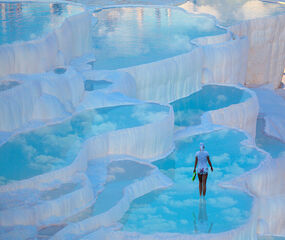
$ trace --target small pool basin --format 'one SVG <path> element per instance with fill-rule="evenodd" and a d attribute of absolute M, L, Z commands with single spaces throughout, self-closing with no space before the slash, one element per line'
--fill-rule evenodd
<path fill-rule="evenodd" d="M 84 111 L 61 123 L 41 128 L 40 129 L 18 135 L 12 138 L 7 142 L 0 146 L 0 166 L 0 184 L 4 184 L 13 180 L 20 180 L 28 178 L 54 170 L 58 169 L 71 164 L 79 152 L 83 144 L 88 138 L 108 132 L 120 129 L 136 127 L 150 123 L 162 119 L 168 115 L 169 107 L 150 103 L 144 104 L 109 107 Z"/>
<path fill-rule="evenodd" d="M 146 234 L 151 234 L 157 232 L 166 232 L 191 234 L 212 233 L 224 232 L 238 227 L 244 224 L 248 221 L 252 204 L 252 198 L 243 192 L 221 188 L 218 184 L 240 175 L 245 172 L 258 166 L 265 156 L 255 149 L 244 146 L 240 143 L 246 138 L 244 134 L 235 130 L 220 130 L 210 133 L 193 136 L 176 142 L 176 150 L 169 156 L 153 163 L 165 174 L 173 180 L 174 184 L 166 190 L 160 190 L 141 197 L 135 200 L 131 205 L 130 209 L 121 220 L 124 231 L 134 231 Z M 213 165 L 214 171 L 208 174 L 207 189 L 206 200 L 199 198 L 198 179 L 192 182 L 192 177 L 195 158 L 195 152 L 199 150 L 199 142 L 204 142 Z"/>
<path fill-rule="evenodd" d="M 201 90 L 184 98 L 175 101 L 171 103 L 173 107 L 175 115 L 175 126 L 184 126 L 199 125 L 201 122 L 201 117 L 205 112 L 218 109 L 227 107 L 233 104 L 237 104 L 243 102 L 252 96 L 248 92 L 238 88 L 234 87 L 214 85 L 205 85 Z"/>

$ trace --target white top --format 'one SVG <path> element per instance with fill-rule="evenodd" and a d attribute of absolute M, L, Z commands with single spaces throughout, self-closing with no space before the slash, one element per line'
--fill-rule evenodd
<path fill-rule="evenodd" d="M 203 150 L 204 151 L 200 151 L 196 152 L 195 157 L 196 157 L 198 158 L 198 162 L 197 167 L 199 169 L 205 168 L 204 169 L 208 168 L 207 161 L 208 163 L 207 157 L 209 156 L 208 152 Z"/>

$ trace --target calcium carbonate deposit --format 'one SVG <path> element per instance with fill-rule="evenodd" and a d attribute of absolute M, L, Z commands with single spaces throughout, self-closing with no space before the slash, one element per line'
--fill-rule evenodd
<path fill-rule="evenodd" d="M 71 240 L 80 239 L 113 240 L 118 239 L 177 239 L 254 240 L 285 239 L 285 82 L 284 78 L 285 58 L 285 1 L 241 0 L 237 1 L 181 0 L 78 0 L 74 1 L 0 1 L 0 240 L 33 239 Z M 214 171 L 208 174 L 206 197 L 199 197 L 199 179 L 192 180 L 196 152 L 199 148 L 202 142 L 210 156 Z"/>

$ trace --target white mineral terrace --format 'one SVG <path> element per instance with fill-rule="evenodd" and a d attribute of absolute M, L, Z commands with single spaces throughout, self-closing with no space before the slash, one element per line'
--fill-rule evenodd
<path fill-rule="evenodd" d="M 42 2 L 57 15 L 61 5 L 68 13 L 60 24 L 34 39 L 18 40 L 16 32 L 8 33 L 6 19 L 14 15 L 8 12 L 20 9 L 12 7 L 26 2 L 9 1 L 0 3 L 0 33 L 4 39 L 9 34 L 16 35 L 15 41 L 2 44 L 0 37 L 0 239 L 67 239 L 110 239 L 225 239 L 230 240 L 285 239 L 285 90 L 283 77 L 285 65 L 285 7 L 284 2 L 240 1 L 231 17 L 223 11 L 228 1 L 215 2 L 168 0 L 126 0 L 77 0 L 73 2 Z M 181 46 L 186 42 L 190 47 L 158 59 L 121 67 L 96 69 L 96 62 L 100 61 L 96 40 L 104 39 L 103 51 L 106 45 L 116 53 L 131 43 L 131 32 L 122 24 L 123 34 L 116 32 L 122 18 L 133 12 L 138 13 L 135 27 L 130 29 L 136 33 L 144 22 L 156 22 L 156 28 L 166 32 L 179 14 L 186 14 L 199 28 L 195 30 L 180 29 L 173 33 Z M 212 160 L 214 171 L 209 173 L 206 198 L 199 201 L 197 179 L 192 183 L 193 160 L 200 141 L 204 142 Z M 147 53 L 155 51 L 153 46 L 141 44 L 128 55 L 140 53 L 139 57 L 148 59 Z M 105 11 L 113 25 L 97 29 L 101 14 Z M 179 217 L 187 207 L 199 209 L 198 228 L 194 211 L 188 213 L 189 219 Z M 154 215 L 161 207 L 166 213 L 164 217 Z M 175 202 L 174 197 L 180 194 L 188 197 Z M 147 39 L 159 36 L 157 31 L 147 35 Z M 77 14 L 72 14 L 69 5 L 78 8 Z M 128 61 L 123 54 L 119 59 L 119 64 Z M 199 17 L 207 21 L 207 27 L 199 23 Z M 172 214 L 172 209 L 177 209 L 182 212 Z M 206 216 L 201 223 L 201 210 Z M 121 35 L 126 35 L 126 41 L 119 39 Z M 206 231 L 199 224 L 206 223 Z M 148 17 L 149 11 L 155 14 Z"/>

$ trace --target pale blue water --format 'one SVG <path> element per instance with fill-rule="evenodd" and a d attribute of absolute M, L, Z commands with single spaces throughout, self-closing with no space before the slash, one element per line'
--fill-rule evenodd
<path fill-rule="evenodd" d="M 13 81 L 8 81 L 10 82 L 0 83 L 0 92 L 3 91 L 5 91 L 14 87 L 20 84 L 19 82 Z"/>
<path fill-rule="evenodd" d="M 254 149 L 241 145 L 241 141 L 247 138 L 244 134 L 235 130 L 220 130 L 211 133 L 193 136 L 176 142 L 176 150 L 170 156 L 154 163 L 159 169 L 173 180 L 174 185 L 165 190 L 156 191 L 135 200 L 128 211 L 121 220 L 123 226 L 123 230 L 130 231 L 135 231 L 147 234 L 157 232 L 204 233 L 213 232 L 211 233 L 222 232 L 236 228 L 247 221 L 250 214 L 252 203 L 252 199 L 247 194 L 237 191 L 228 190 L 220 188 L 218 184 L 235 177 L 257 166 L 264 159 L 264 155 Z M 198 179 L 192 182 L 195 154 L 199 149 L 199 142 L 204 142 L 213 165 L 214 171 L 209 173 L 207 184 L 207 192 L 205 201 L 199 200 Z"/>
<path fill-rule="evenodd" d="M 242 102 L 251 97 L 249 93 L 243 90 L 233 87 L 213 85 L 206 85 L 199 91 L 186 97 L 173 102 L 171 104 L 173 107 L 175 115 L 175 125 L 180 126 L 184 126 L 197 125 L 201 123 L 201 118 L 202 114 L 208 111 L 215 110 L 227 107 L 234 104 Z"/>
<path fill-rule="evenodd" d="M 64 183 L 57 188 L 47 191 L 42 192 L 40 195 L 40 199 L 43 200 L 51 200 L 56 199 L 63 195 L 68 194 L 77 190 L 81 188 L 83 186 L 79 183 Z"/>
<path fill-rule="evenodd" d="M 86 80 L 84 83 L 85 90 L 88 91 L 92 91 L 101 89 L 109 87 L 112 83 L 112 82 L 104 80 Z"/>
<path fill-rule="evenodd" d="M 55 68 L 54 71 L 55 74 L 64 74 L 65 73 L 67 69 L 63 67 L 57 67 L 59 68 Z"/>
<path fill-rule="evenodd" d="M 26 41 L 31 40 L 37 38 L 42 35 L 48 33 L 52 29 L 61 25 L 65 18 L 69 16 L 77 14 L 84 10 L 80 7 L 69 4 L 63 3 L 55 3 L 33 2 L 22 2 L 0 2 L 0 45 L 6 43 L 11 43 L 15 41 Z"/>
<path fill-rule="evenodd" d="M 117 204 L 119 200 L 123 197 L 124 188 L 131 184 L 134 180 L 138 181 L 137 180 L 144 177 L 148 174 L 151 169 L 149 166 L 126 160 L 114 162 L 109 165 L 109 176 L 111 180 L 104 185 L 104 189 L 99 195 L 96 202 L 92 208 L 92 215 L 97 215 L 102 213 L 110 209 Z"/>
<path fill-rule="evenodd" d="M 255 142 L 256 140 L 256 145 L 267 152 L 274 158 L 280 157 L 280 156 L 284 154 L 285 156 L 285 143 L 284 143 L 276 138 L 269 136 L 264 132 L 265 122 L 266 121 L 262 118 L 258 118 L 257 121 L 256 133 L 256 137 Z"/>
<path fill-rule="evenodd" d="M 279 236 L 262 236 L 257 238 L 259 239 L 257 240 L 285 240 L 285 237 Z"/>
<path fill-rule="evenodd" d="M 145 104 L 110 107 L 85 111 L 59 124 L 53 125 L 29 132 L 18 135 L 12 138 L 6 143 L 0 147 L 0 185 L 10 180 L 19 180 L 28 178 L 69 165 L 75 158 L 79 152 L 83 142 L 90 137 L 114 130 L 134 127 L 150 123 L 164 117 L 168 114 L 169 108 L 158 104 Z"/>
<path fill-rule="evenodd" d="M 95 204 L 89 208 L 84 210 L 80 213 L 71 217 L 69 221 L 73 222 L 77 222 L 92 216 L 95 216 L 103 213 L 109 210 L 113 207 L 122 199 L 124 192 L 125 188 L 134 182 L 139 180 L 149 174 L 153 167 L 129 160 L 121 160 L 119 161 L 115 161 L 110 163 L 107 168 L 107 179 L 105 183 L 102 191 L 97 196 Z M 95 163 L 89 163 L 87 171 L 87 175 L 90 179 L 94 179 L 94 168 L 91 166 Z M 95 192 L 97 191 L 98 179 L 92 182 L 95 186 Z M 104 175 L 104 173 L 100 171 L 100 174 Z M 100 181 L 105 182 L 105 179 Z"/>
<path fill-rule="evenodd" d="M 96 61 L 93 65 L 93 69 L 117 69 L 152 62 L 171 57 L 188 52 L 194 47 L 189 41 L 199 37 L 222 34 L 226 32 L 223 29 L 216 27 L 213 19 L 205 16 L 197 16 L 188 14 L 181 10 L 168 8 L 140 7 L 131 7 L 127 8 L 123 8 L 116 8 L 104 9 L 93 14 L 98 18 L 98 22 L 93 30 L 93 45 L 95 49 Z"/>
<path fill-rule="evenodd" d="M 280 1 L 283 4 L 278 3 L 279 1 L 273 0 L 241 0 L 237 1 L 219 0 L 190 0 L 185 3 L 179 6 L 191 12 L 200 13 L 207 13 L 212 15 L 216 17 L 221 25 L 226 26 L 233 25 L 247 19 L 253 19 L 260 18 L 268 16 L 272 16 L 285 13 L 285 8 L 284 1 Z"/>

